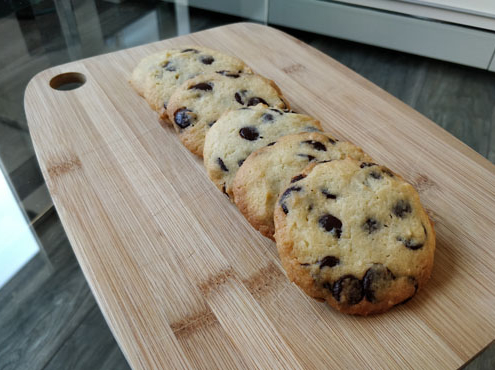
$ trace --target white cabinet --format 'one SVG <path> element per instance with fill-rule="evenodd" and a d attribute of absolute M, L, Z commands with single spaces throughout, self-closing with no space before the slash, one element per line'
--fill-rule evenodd
<path fill-rule="evenodd" d="M 387 10 L 346 4 L 339 2 L 316 0 L 269 0 L 268 23 L 285 26 L 378 46 L 462 64 L 485 69 L 489 68 L 495 49 L 495 32 L 439 21 L 434 19 L 408 15 Z M 402 3 L 402 5 L 412 5 L 408 2 L 386 0 L 380 1 L 373 1 L 350 0 L 347 2 L 362 3 Z M 495 19 L 490 18 L 490 22 L 494 23 Z"/>
<path fill-rule="evenodd" d="M 401 14 L 427 18 L 431 20 L 436 20 L 488 30 L 495 31 L 495 1 L 491 0 L 472 0 L 468 1 L 464 0 L 342 0 L 343 3 L 358 5 L 376 9 L 400 13 Z"/>

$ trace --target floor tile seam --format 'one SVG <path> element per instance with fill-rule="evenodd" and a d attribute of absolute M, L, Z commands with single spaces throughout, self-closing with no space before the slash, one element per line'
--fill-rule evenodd
<path fill-rule="evenodd" d="M 47 360 L 44 365 L 39 369 L 41 370 L 45 370 L 47 367 L 56 356 L 61 350 L 68 341 L 81 326 L 84 322 L 92 313 L 95 309 L 99 309 L 96 303 L 94 303 L 87 313 L 82 317 L 80 321 L 74 328 L 64 339 L 53 353 Z"/>

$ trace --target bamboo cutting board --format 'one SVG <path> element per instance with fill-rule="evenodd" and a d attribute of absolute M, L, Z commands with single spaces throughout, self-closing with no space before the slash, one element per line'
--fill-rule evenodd
<path fill-rule="evenodd" d="M 242 23 L 214 29 L 75 62 L 46 70 L 34 77 L 26 90 L 25 105 L 32 138 L 47 185 L 79 262 L 110 327 L 131 366 L 136 369 L 165 368 L 395 368 L 457 368 L 495 339 L 495 167 L 428 119 L 331 58 L 280 31 L 260 25 Z M 183 44 L 197 44 L 225 51 L 242 59 L 256 71 L 276 81 L 296 111 L 308 113 L 321 120 L 326 130 L 363 147 L 373 158 L 401 174 L 418 188 L 423 202 L 436 225 L 437 249 L 432 280 L 412 301 L 382 315 L 365 318 L 343 315 L 309 298 L 285 278 L 274 243 L 260 236 L 208 179 L 201 162 L 182 146 L 172 129 L 160 127 L 155 114 L 127 83 L 132 69 L 142 57 L 163 48 Z M 74 71 L 85 76 L 86 84 L 69 92 L 52 89 L 49 83 L 54 76 Z"/>

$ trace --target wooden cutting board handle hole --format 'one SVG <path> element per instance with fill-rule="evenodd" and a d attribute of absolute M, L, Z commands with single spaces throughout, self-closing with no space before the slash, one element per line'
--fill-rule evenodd
<path fill-rule="evenodd" d="M 52 78 L 49 83 L 51 88 L 62 91 L 67 91 L 76 89 L 82 86 L 86 81 L 86 75 L 76 72 L 70 72 L 66 73 L 60 74 Z"/>

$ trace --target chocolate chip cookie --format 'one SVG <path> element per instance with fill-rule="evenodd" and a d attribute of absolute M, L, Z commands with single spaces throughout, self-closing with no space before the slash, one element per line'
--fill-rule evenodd
<path fill-rule="evenodd" d="M 434 228 L 420 202 L 419 196 L 413 187 L 392 171 L 374 163 L 346 159 L 310 165 L 279 196 L 275 210 L 275 237 L 280 257 L 289 278 L 302 288 L 309 296 L 326 302 L 343 313 L 365 315 L 383 312 L 409 299 L 424 286 L 432 270 L 435 246 L 435 235 Z"/>
<path fill-rule="evenodd" d="M 202 156 L 205 136 L 209 128 L 213 126 L 223 113 L 229 110 L 254 106 L 260 103 L 279 109 L 288 109 L 289 105 L 283 96 L 280 90 L 274 82 L 256 74 L 240 73 L 236 74 L 206 73 L 187 81 L 175 91 L 169 102 L 167 110 L 169 116 L 179 134 L 179 138 L 188 149 L 195 154 Z M 246 131 L 246 136 L 251 134 Z"/>
<path fill-rule="evenodd" d="M 196 46 L 186 46 L 188 47 L 168 49 L 149 56 L 141 60 L 133 72 L 130 82 L 137 92 L 146 99 L 151 108 L 159 112 L 165 108 L 171 96 L 175 89 L 187 80 L 196 76 L 201 73 L 214 72 L 221 74 L 234 76 L 241 72 L 251 72 L 250 68 L 237 58 L 207 48 Z M 166 113 L 161 117 L 167 119 Z"/>
<path fill-rule="evenodd" d="M 221 116 L 208 132 L 206 136 L 203 156 L 208 175 L 217 187 L 233 199 L 232 184 L 238 170 L 249 155 L 254 151 L 267 145 L 272 144 L 282 136 L 307 131 L 321 131 L 320 121 L 306 115 L 283 111 L 275 108 L 270 108 L 262 104 L 255 106 L 230 111 Z M 307 165 L 309 157 L 304 161 Z"/>
<path fill-rule="evenodd" d="M 253 227 L 259 231 L 265 236 L 273 239 L 274 230 L 273 213 L 277 199 L 281 191 L 287 187 L 291 181 L 297 181 L 297 176 L 310 162 L 335 160 L 349 157 L 357 160 L 370 161 L 372 160 L 358 147 L 349 142 L 339 141 L 327 133 L 312 132 L 289 135 L 281 138 L 273 145 L 263 148 L 252 153 L 246 160 L 235 176 L 232 188 L 236 205 Z"/>

